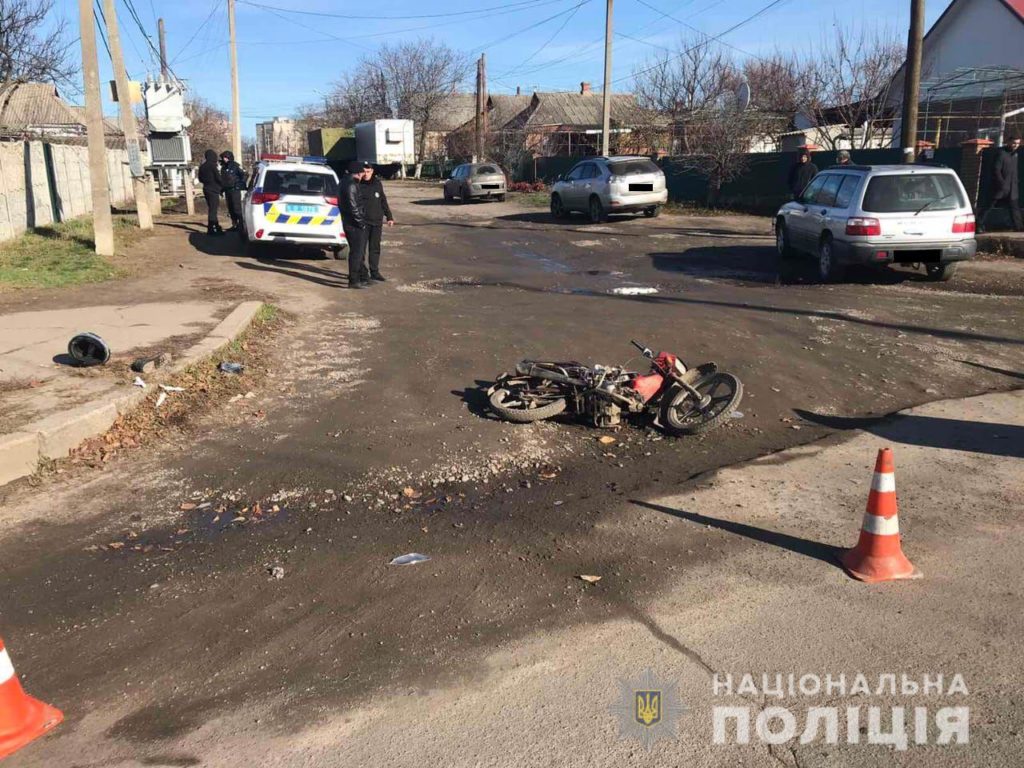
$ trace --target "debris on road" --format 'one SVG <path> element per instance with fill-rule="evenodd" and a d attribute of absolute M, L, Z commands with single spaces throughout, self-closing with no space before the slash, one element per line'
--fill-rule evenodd
<path fill-rule="evenodd" d="M 613 444 L 617 442 L 616 438 L 609 436 L 602 436 L 598 438 L 599 442 L 604 445 L 609 445 Z"/>
<path fill-rule="evenodd" d="M 224 373 L 235 374 L 241 374 L 244 370 L 245 366 L 240 363 L 226 361 L 222 361 L 218 366 L 218 370 Z"/>
<path fill-rule="evenodd" d="M 635 286 L 628 286 L 626 287 L 620 287 L 612 289 L 610 292 L 616 295 L 649 295 L 656 294 L 659 292 L 657 288 L 653 287 Z"/>
<path fill-rule="evenodd" d="M 167 399 L 167 392 L 161 391 L 157 399 L 155 404 L 155 408 L 160 408 Z"/>
<path fill-rule="evenodd" d="M 137 358 L 131 363 L 130 367 L 133 372 L 140 373 L 148 373 L 167 364 L 170 360 L 170 356 L 166 353 L 162 353 L 153 357 L 143 357 Z"/>
<path fill-rule="evenodd" d="M 584 574 L 579 576 L 579 580 L 580 579 L 588 583 L 592 584 L 596 583 L 600 581 L 602 577 L 598 575 L 588 575 Z"/>
<path fill-rule="evenodd" d="M 415 564 L 431 560 L 431 557 L 418 553 L 410 553 L 402 556 L 395 557 L 389 564 L 394 565 L 404 565 Z"/>
<path fill-rule="evenodd" d="M 281 566 L 274 566 L 269 569 L 270 577 L 276 580 L 282 580 L 285 576 L 285 569 Z"/>
<path fill-rule="evenodd" d="M 139 376 L 136 376 L 133 382 L 133 386 L 139 387 L 144 389 L 147 386 L 145 381 Z"/>
<path fill-rule="evenodd" d="M 185 391 L 184 387 L 164 385 L 165 384 L 160 384 L 159 386 L 162 391 L 169 393 L 179 393 Z"/>

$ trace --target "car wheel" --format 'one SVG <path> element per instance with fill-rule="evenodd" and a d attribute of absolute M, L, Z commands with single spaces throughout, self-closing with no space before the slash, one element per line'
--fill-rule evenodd
<path fill-rule="evenodd" d="M 443 195 L 445 202 L 449 203 L 452 202 L 452 196 L 446 184 L 443 189 Z"/>
<path fill-rule="evenodd" d="M 661 205 L 655 205 L 644 209 L 643 213 L 645 217 L 650 218 L 655 218 L 659 216 L 661 212 Z"/>
<path fill-rule="evenodd" d="M 594 195 L 589 200 L 588 211 L 591 223 L 600 223 L 606 220 L 606 216 L 603 204 L 598 196 Z"/>
<path fill-rule="evenodd" d="M 506 198 L 506 194 L 502 193 L 495 196 L 497 201 L 500 202 L 505 202 Z"/>
<path fill-rule="evenodd" d="M 788 231 L 785 222 L 781 219 L 776 222 L 776 244 L 777 252 L 780 258 L 785 259 L 792 258 L 793 252 L 789 239 Z"/>
<path fill-rule="evenodd" d="M 941 264 L 926 264 L 926 270 L 927 276 L 929 280 L 943 282 L 948 281 L 956 274 L 958 266 L 956 262 Z"/>
<path fill-rule="evenodd" d="M 550 208 L 552 216 L 556 219 L 563 220 L 568 218 L 569 213 L 565 207 L 559 194 L 552 194 L 550 202 Z"/>
<path fill-rule="evenodd" d="M 825 234 L 821 239 L 818 250 L 818 274 L 820 282 L 832 282 L 838 280 L 840 270 L 835 257 L 833 238 Z"/>

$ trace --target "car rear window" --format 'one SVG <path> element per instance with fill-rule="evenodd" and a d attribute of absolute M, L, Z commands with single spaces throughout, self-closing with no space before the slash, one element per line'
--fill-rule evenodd
<path fill-rule="evenodd" d="M 929 210 L 951 210 L 965 206 L 965 199 L 953 174 L 906 174 L 904 175 L 884 175 L 871 178 L 866 189 L 862 206 L 864 211 L 882 213 L 915 212 L 927 205 Z"/>
<path fill-rule="evenodd" d="M 336 180 L 332 175 L 325 173 L 301 171 L 268 170 L 265 176 L 263 186 L 264 192 L 285 195 L 308 197 L 336 197 L 338 188 Z"/>
<path fill-rule="evenodd" d="M 609 167 L 612 174 L 618 176 L 624 176 L 656 173 L 660 173 L 660 169 L 653 161 L 646 159 L 638 159 L 634 160 L 620 161 L 609 163 Z"/>
<path fill-rule="evenodd" d="M 492 175 L 497 174 L 500 172 L 493 166 L 480 166 L 475 170 L 475 175 Z"/>

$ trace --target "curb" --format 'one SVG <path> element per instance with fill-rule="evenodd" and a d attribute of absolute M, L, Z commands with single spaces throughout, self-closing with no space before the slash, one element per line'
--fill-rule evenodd
<path fill-rule="evenodd" d="M 121 415 L 125 414 L 144 400 L 147 393 L 133 387 L 131 392 L 120 392 L 71 409 L 50 415 L 24 426 L 16 432 L 0 436 L 0 486 L 34 473 L 41 459 L 58 459 L 67 457 L 72 450 L 85 440 L 105 433 Z M 231 342 L 247 329 L 264 304 L 259 301 L 248 301 L 240 304 L 201 341 L 189 349 L 166 370 L 176 373 L 210 356 L 222 347 Z"/>
<path fill-rule="evenodd" d="M 1011 254 L 1017 258 L 1024 258 L 1024 238 L 1011 236 L 998 233 L 983 233 L 976 236 L 979 250 L 987 252 L 999 253 L 999 252 Z"/>

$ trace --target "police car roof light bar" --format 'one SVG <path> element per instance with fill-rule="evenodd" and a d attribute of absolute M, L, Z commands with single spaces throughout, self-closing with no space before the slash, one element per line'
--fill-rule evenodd
<path fill-rule="evenodd" d="M 299 156 L 280 154 L 273 154 L 263 153 L 260 157 L 260 161 L 300 162 L 322 164 L 327 164 L 327 158 L 320 156 Z"/>

